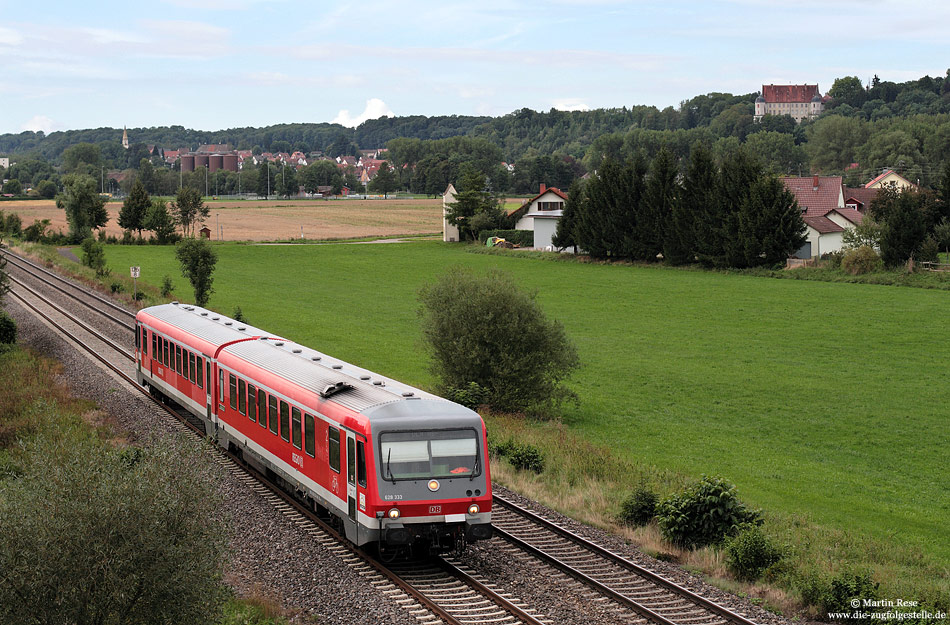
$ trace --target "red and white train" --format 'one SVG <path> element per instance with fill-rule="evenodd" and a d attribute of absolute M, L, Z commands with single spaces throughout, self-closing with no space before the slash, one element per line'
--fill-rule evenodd
<path fill-rule="evenodd" d="M 205 422 L 205 432 L 222 446 L 241 454 L 248 463 L 281 480 L 316 510 L 329 512 L 341 521 L 348 539 L 359 545 L 376 542 L 385 547 L 422 543 L 434 550 L 456 549 L 468 542 L 490 538 L 492 501 L 485 426 L 479 415 L 467 408 L 201 308 L 176 302 L 142 309 L 136 316 L 137 376 L 139 383 L 174 400 Z"/>

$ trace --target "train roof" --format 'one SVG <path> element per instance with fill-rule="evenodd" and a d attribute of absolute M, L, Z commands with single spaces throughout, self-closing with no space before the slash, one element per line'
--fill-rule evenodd
<path fill-rule="evenodd" d="M 418 409 L 408 410 L 416 415 L 433 414 L 432 403 L 439 403 L 435 411 L 445 416 L 478 416 L 474 412 L 464 407 L 406 384 L 378 374 L 285 339 L 274 336 L 263 330 L 200 307 L 175 302 L 142 309 L 139 314 L 155 319 L 204 341 L 214 347 L 213 356 L 220 360 L 223 354 L 232 356 L 257 366 L 329 401 L 364 414 L 372 420 L 383 420 L 407 414 L 408 404 L 419 402 Z"/>

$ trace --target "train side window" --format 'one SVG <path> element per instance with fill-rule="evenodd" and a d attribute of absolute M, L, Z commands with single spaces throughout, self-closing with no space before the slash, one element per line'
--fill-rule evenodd
<path fill-rule="evenodd" d="M 259 389 L 257 397 L 258 413 L 258 419 L 261 426 L 266 428 L 267 424 L 267 406 L 266 393 L 262 390 Z"/>
<path fill-rule="evenodd" d="M 290 441 L 290 431 L 289 408 L 288 404 L 284 401 L 280 401 L 280 436 L 286 441 Z"/>
<path fill-rule="evenodd" d="M 246 414 L 246 384 L 244 380 L 238 380 L 238 410 L 241 415 Z"/>
<path fill-rule="evenodd" d="M 192 383 L 196 383 L 197 377 L 197 371 L 196 373 L 197 365 L 197 356 L 193 353 L 189 353 L 189 359 L 190 367 L 189 378 Z"/>
<path fill-rule="evenodd" d="M 329 427 L 328 437 L 329 441 L 328 458 L 330 468 L 339 474 L 340 470 L 340 430 L 334 427 Z"/>
<path fill-rule="evenodd" d="M 304 414 L 304 436 L 305 450 L 308 455 L 315 458 L 315 426 L 314 417 L 308 414 Z"/>
<path fill-rule="evenodd" d="M 223 370 L 219 369 L 219 378 L 218 382 L 219 398 L 219 402 L 224 402 L 224 374 Z"/>
<path fill-rule="evenodd" d="M 355 442 L 353 438 L 347 438 L 347 464 L 348 470 L 347 477 L 349 484 L 355 484 L 356 476 Z"/>
<path fill-rule="evenodd" d="M 182 357 L 182 349 L 180 345 L 175 345 L 176 361 L 176 367 L 175 369 L 178 374 L 181 375 L 183 370 Z"/>
<path fill-rule="evenodd" d="M 232 410 L 237 409 L 237 380 L 233 374 L 229 374 L 229 392 L 230 406 Z"/>
<path fill-rule="evenodd" d="M 168 351 L 168 342 L 165 338 L 161 338 L 162 346 L 162 362 L 165 367 L 167 367 L 169 362 Z"/>
<path fill-rule="evenodd" d="M 197 359 L 197 385 L 199 388 L 203 388 L 204 368 L 204 360 L 200 355 Z"/>
<path fill-rule="evenodd" d="M 302 446 L 301 436 L 302 438 L 301 421 L 301 412 L 298 408 L 294 407 L 292 409 L 292 443 L 296 448 L 300 449 Z"/>
<path fill-rule="evenodd" d="M 269 428 L 272 433 L 277 434 L 278 429 L 277 398 L 271 394 L 268 399 L 268 420 Z"/>
<path fill-rule="evenodd" d="M 366 461 L 365 454 L 365 443 L 362 441 L 357 441 L 357 480 L 360 486 L 366 487 L 367 483 Z"/>
<path fill-rule="evenodd" d="M 157 334 L 153 331 L 151 334 L 151 346 L 152 358 L 155 359 L 158 353 L 157 346 Z"/>
<path fill-rule="evenodd" d="M 182 374 L 185 380 L 189 382 L 190 374 L 190 360 L 191 354 L 188 350 L 183 348 L 182 351 L 182 367 L 183 369 Z"/>
<path fill-rule="evenodd" d="M 248 383 L 247 388 L 247 413 L 250 419 L 251 420 L 256 422 L 257 416 L 256 390 L 254 386 Z"/>
<path fill-rule="evenodd" d="M 148 330 L 144 327 L 142 327 L 142 347 L 143 355 L 147 355 L 148 349 Z"/>
<path fill-rule="evenodd" d="M 140 348 L 140 344 L 139 327 L 141 326 L 136 326 L 135 335 L 135 347 L 137 352 Z"/>

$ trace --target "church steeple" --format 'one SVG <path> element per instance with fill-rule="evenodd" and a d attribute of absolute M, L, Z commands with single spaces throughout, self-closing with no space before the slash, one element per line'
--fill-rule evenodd
<path fill-rule="evenodd" d="M 123 148 L 128 149 L 129 149 L 129 143 L 127 131 L 126 127 L 124 126 L 123 132 L 122 143 Z"/>

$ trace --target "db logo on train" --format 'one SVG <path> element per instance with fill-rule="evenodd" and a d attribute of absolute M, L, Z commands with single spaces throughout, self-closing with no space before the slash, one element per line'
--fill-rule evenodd
<path fill-rule="evenodd" d="M 440 504 L 435 506 L 429 506 L 429 514 L 440 514 L 441 512 L 441 508 Z"/>

